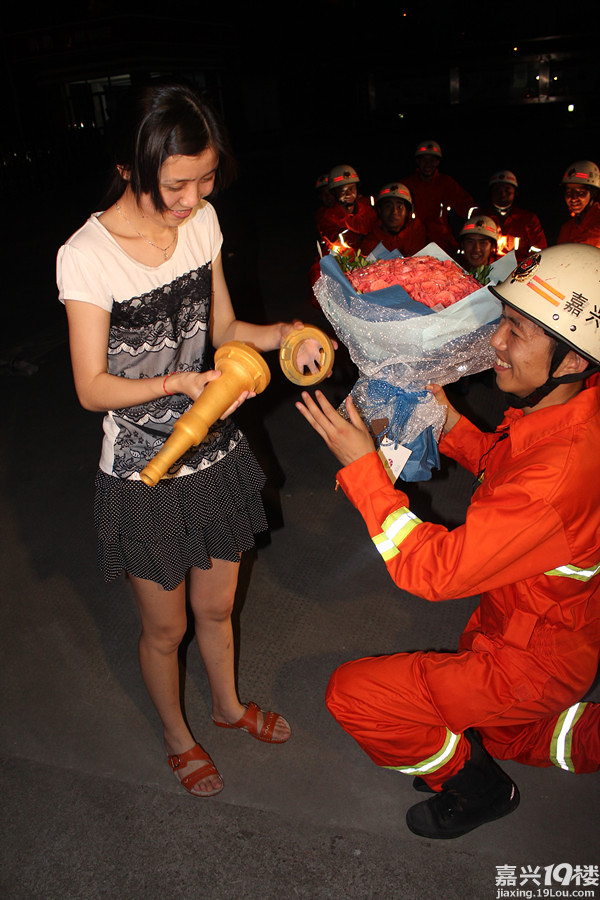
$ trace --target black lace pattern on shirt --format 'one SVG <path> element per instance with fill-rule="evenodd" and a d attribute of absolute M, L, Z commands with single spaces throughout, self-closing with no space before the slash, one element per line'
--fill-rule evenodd
<path fill-rule="evenodd" d="M 109 340 L 109 372 L 123 377 L 148 378 L 179 371 L 202 371 L 207 367 L 208 332 L 211 312 L 212 266 L 208 263 L 175 279 L 170 283 L 112 306 Z M 174 423 L 191 405 L 191 399 L 182 394 L 165 395 L 143 404 L 113 411 L 113 419 L 119 430 L 114 443 L 113 473 L 123 478 L 140 471 L 157 452 L 172 431 Z M 228 449 L 234 437 L 235 428 L 232 423 L 215 423 L 207 437 L 198 447 L 190 448 L 174 469 L 184 464 L 196 467 L 203 461 L 214 461 Z"/>
<path fill-rule="evenodd" d="M 208 329 L 212 284 L 212 266 L 208 263 L 179 277 L 169 284 L 161 286 L 149 292 L 114 305 L 111 315 L 109 346 L 109 356 L 123 352 L 126 347 L 133 356 L 145 348 L 151 352 L 159 350 L 167 342 L 173 347 L 194 333 L 200 324 Z"/>

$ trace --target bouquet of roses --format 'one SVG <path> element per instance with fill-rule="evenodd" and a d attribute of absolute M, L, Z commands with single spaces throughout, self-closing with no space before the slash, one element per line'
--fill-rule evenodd
<path fill-rule="evenodd" d="M 322 310 L 359 370 L 359 378 L 352 390 L 352 396 L 364 420 L 369 423 L 379 441 L 407 447 L 411 454 L 399 477 L 406 481 L 426 480 L 431 477 L 431 469 L 439 465 L 437 442 L 446 414 L 426 388 L 427 383 L 447 384 L 489 368 L 493 364 L 494 354 L 489 343 L 500 315 L 500 304 L 487 286 L 483 287 L 435 244 L 429 244 L 413 257 L 403 258 L 395 251 L 391 254 L 380 244 L 369 257 L 367 266 L 362 258 L 357 267 L 339 265 L 334 251 L 320 261 L 321 274 L 313 288 Z M 514 254 L 508 254 L 493 264 L 490 283 L 495 284 L 507 277 L 516 265 Z"/>
<path fill-rule="evenodd" d="M 418 255 L 407 258 L 399 256 L 374 262 L 366 267 L 347 271 L 347 278 L 358 293 L 370 293 L 397 285 L 401 286 L 413 299 L 435 309 L 447 307 L 477 290 L 481 287 L 480 283 L 450 259 L 439 259 L 434 256 L 424 255 Z"/>

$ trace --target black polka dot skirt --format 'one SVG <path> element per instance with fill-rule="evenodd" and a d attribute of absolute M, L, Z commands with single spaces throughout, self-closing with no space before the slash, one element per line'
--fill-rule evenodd
<path fill-rule="evenodd" d="M 159 481 L 154 487 L 139 481 L 124 480 L 99 471 L 96 477 L 94 518 L 98 534 L 98 564 L 108 582 L 124 572 L 159 583 L 168 591 L 181 583 L 190 567 L 211 568 L 211 558 L 238 562 L 241 552 L 254 547 L 254 535 L 268 528 L 261 495 L 266 477 L 243 436 L 236 446 L 222 459 L 197 473 Z"/>

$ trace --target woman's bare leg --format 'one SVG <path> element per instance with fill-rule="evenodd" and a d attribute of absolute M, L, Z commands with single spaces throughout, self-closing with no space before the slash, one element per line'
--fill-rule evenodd
<path fill-rule="evenodd" d="M 215 720 L 231 724 L 237 722 L 244 714 L 246 710 L 239 700 L 235 683 L 234 668 L 234 645 L 231 619 L 240 564 L 213 558 L 211 570 L 193 568 L 190 573 L 190 601 L 195 620 L 195 633 L 202 658 L 208 675 L 213 705 L 212 715 Z M 276 740 L 285 740 L 289 735 L 289 727 L 280 718 L 276 724 L 273 735 Z M 260 732 L 263 719 L 259 713 L 257 725 Z"/>
<path fill-rule="evenodd" d="M 154 582 L 139 578 L 130 577 L 140 617 L 142 629 L 139 641 L 139 658 L 142 675 L 149 694 L 163 724 L 165 745 L 168 755 L 183 753 L 195 745 L 195 741 L 185 722 L 181 708 L 180 695 L 178 649 L 187 627 L 185 587 L 185 581 L 172 591 L 166 591 Z M 211 793 L 223 786 L 219 776 L 212 775 L 200 780 L 192 789 L 195 794 Z M 179 778 L 185 777 L 204 764 L 199 761 L 191 761 L 176 772 Z"/>

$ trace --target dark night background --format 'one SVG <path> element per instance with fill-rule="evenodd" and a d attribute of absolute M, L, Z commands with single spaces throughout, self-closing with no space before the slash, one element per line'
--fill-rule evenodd
<path fill-rule="evenodd" d="M 39 5 L 12 0 L 0 17 L 1 84 L 0 97 L 2 308 L 0 359 L 4 435 L 0 455 L 2 569 L 0 609 L 3 713 L 0 899 L 15 900 L 112 900 L 345 898 L 477 900 L 497 895 L 493 875 L 515 863 L 532 869 L 569 860 L 584 868 L 598 859 L 598 778 L 509 763 L 524 797 L 517 815 L 459 841 L 425 842 L 404 832 L 404 809 L 411 801 L 412 783 L 374 766 L 327 713 L 323 698 L 331 671 L 349 658 L 421 647 L 451 649 L 473 608 L 473 597 L 431 604 L 398 589 L 372 555 L 362 521 L 334 488 L 335 462 L 292 405 L 298 391 L 273 363 L 270 389 L 235 412 L 268 479 L 264 495 L 270 529 L 256 555 L 245 558 L 234 615 L 241 693 L 289 714 L 296 736 L 285 748 L 272 748 L 211 727 L 209 686 L 190 631 L 181 649 L 186 712 L 226 779 L 225 801 L 191 801 L 164 764 L 160 724 L 143 684 L 134 651 L 139 625 L 127 584 L 104 584 L 95 569 L 93 505 L 102 416 L 80 407 L 71 376 L 64 309 L 56 297 L 56 250 L 99 205 L 108 167 L 104 131 L 113 102 L 129 83 L 152 74 L 184 75 L 204 87 L 228 125 L 239 162 L 239 179 L 214 200 L 224 235 L 223 259 L 236 311 L 241 318 L 311 316 L 309 270 L 316 254 L 314 226 L 315 179 L 336 164 L 355 166 L 367 196 L 413 170 L 416 143 L 433 138 L 443 146 L 443 167 L 483 203 L 491 173 L 509 167 L 520 179 L 519 204 L 538 213 L 551 242 L 566 213 L 560 182 L 567 165 L 581 158 L 600 162 L 598 2 L 548 9 L 546 4 L 324 2 L 243 4 L 97 0 Z M 474 479 L 460 466 L 444 462 L 432 481 L 410 484 L 410 506 L 420 518 L 453 526 L 463 520 Z M 485 372 L 452 400 L 486 430 L 500 422 L 505 402 Z M 339 347 L 328 395 L 341 404 L 355 376 Z"/>
<path fill-rule="evenodd" d="M 10 310 L 1 345 L 11 347 L 62 318 L 54 281 L 55 250 L 98 204 L 107 172 L 103 127 L 113 101 L 128 83 L 155 73 L 185 75 L 204 87 L 226 120 L 241 167 L 238 182 L 215 202 L 222 220 L 227 249 L 245 269 L 244 297 L 261 290 L 249 281 L 259 248 L 258 224 L 271 216 L 275 227 L 303 245 L 308 269 L 315 253 L 312 219 L 315 177 L 335 165 L 346 162 L 358 169 L 366 195 L 412 171 L 414 146 L 425 137 L 440 141 L 444 154 L 442 169 L 455 176 L 481 203 L 486 200 L 489 174 L 504 166 L 516 172 L 520 183 L 519 204 L 538 213 L 551 243 L 565 214 L 558 184 L 565 167 L 577 158 L 599 159 L 598 91 L 599 85 L 597 6 L 549 11 L 534 4 L 483 5 L 455 3 L 436 8 L 422 3 L 311 2 L 299 4 L 246 4 L 240 11 L 225 5 L 178 2 L 169 7 L 163 2 L 124 3 L 87 1 L 24 7 L 3 12 L 2 45 L 5 89 L 1 93 L 3 219 L 1 237 L 5 258 L 5 299 Z M 23 318 L 23 302 L 28 301 L 30 314 Z"/>

